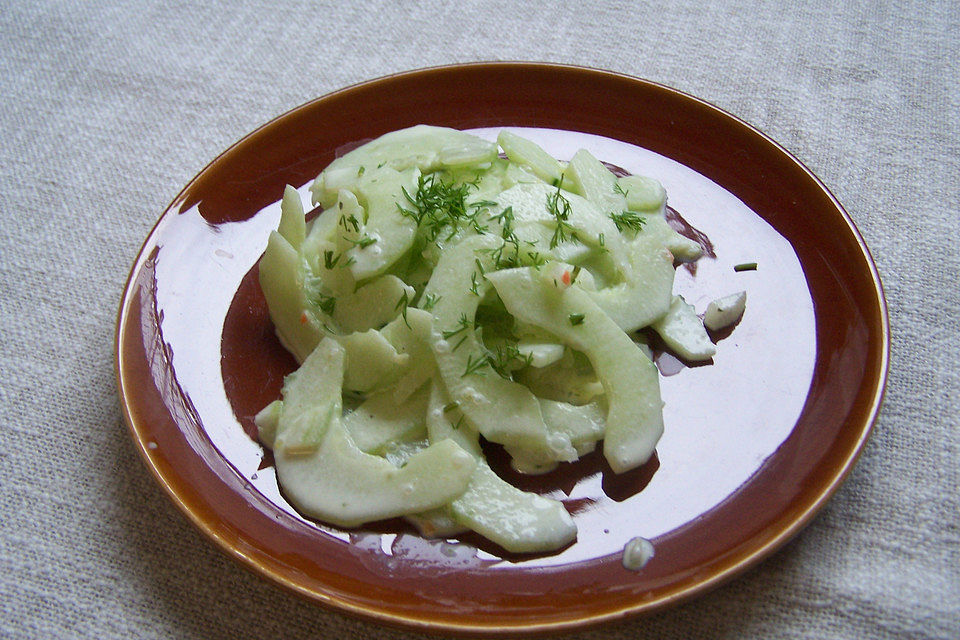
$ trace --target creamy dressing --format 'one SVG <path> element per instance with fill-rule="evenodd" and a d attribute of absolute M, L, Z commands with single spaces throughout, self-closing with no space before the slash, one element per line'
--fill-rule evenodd
<path fill-rule="evenodd" d="M 648 539 L 641 537 L 634 537 L 626 543 L 623 550 L 622 561 L 622 565 L 627 569 L 633 571 L 638 571 L 644 568 L 645 566 L 654 555 L 654 548 L 652 544 Z"/>

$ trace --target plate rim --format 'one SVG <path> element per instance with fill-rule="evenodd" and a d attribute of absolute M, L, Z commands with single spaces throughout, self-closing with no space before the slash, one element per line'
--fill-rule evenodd
<path fill-rule="evenodd" d="M 877 420 L 888 382 L 891 346 L 888 307 L 881 279 L 874 259 L 854 221 L 829 188 L 802 162 L 782 145 L 749 123 L 708 101 L 661 83 L 618 72 L 591 67 L 548 62 L 512 61 L 480 61 L 468 63 L 436 65 L 397 72 L 353 83 L 302 103 L 269 120 L 241 137 L 212 159 L 191 178 L 161 213 L 140 245 L 124 285 L 117 315 L 114 342 L 115 376 L 123 417 L 141 460 L 180 511 L 223 552 L 251 571 L 311 602 L 317 602 L 332 610 L 358 618 L 416 631 L 467 633 L 473 635 L 501 635 L 507 633 L 544 633 L 574 630 L 644 614 L 650 614 L 692 599 L 740 575 L 770 556 L 807 526 L 841 486 L 860 456 Z M 208 169 L 248 141 L 287 117 L 320 102 L 361 89 L 368 89 L 390 81 L 439 72 L 455 72 L 471 69 L 494 69 L 502 67 L 584 73 L 615 77 L 628 82 L 666 92 L 705 107 L 774 147 L 824 193 L 854 239 L 868 268 L 879 319 L 879 360 L 876 366 L 876 386 L 871 392 L 857 439 L 818 494 L 788 526 L 741 558 L 693 585 L 671 591 L 651 600 L 579 618 L 505 625 L 437 622 L 420 615 L 406 615 L 356 603 L 299 584 L 235 544 L 213 522 L 203 519 L 172 484 L 151 455 L 142 427 L 131 413 L 124 376 L 124 336 L 136 280 L 159 229 L 170 211 L 182 203 L 186 195 Z"/>

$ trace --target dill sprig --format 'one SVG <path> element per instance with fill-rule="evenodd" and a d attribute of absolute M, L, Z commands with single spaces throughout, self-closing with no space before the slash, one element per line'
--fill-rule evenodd
<path fill-rule="evenodd" d="M 561 194 L 560 186 L 557 186 L 557 190 L 547 195 L 546 202 L 547 210 L 556 219 L 556 226 L 552 237 L 548 246 L 552 249 L 569 239 L 576 241 L 578 240 L 576 233 L 572 225 L 568 221 L 571 212 L 571 208 L 569 200 Z"/>
<path fill-rule="evenodd" d="M 410 301 L 408 293 L 405 289 L 404 291 L 394 308 L 395 311 L 399 310 L 401 314 L 403 320 L 407 327 L 411 328 L 407 319 L 407 310 Z"/>
<path fill-rule="evenodd" d="M 322 288 L 322 281 L 320 277 L 309 273 L 304 279 L 304 291 L 309 302 L 322 312 L 328 315 L 332 315 L 334 311 L 336 302 L 336 297 L 323 293 Z"/>
<path fill-rule="evenodd" d="M 420 306 L 423 310 L 428 311 L 432 309 L 440 299 L 441 296 L 434 294 L 430 293 L 425 295 L 421 301 Z"/>
<path fill-rule="evenodd" d="M 360 228 L 360 222 L 353 213 L 348 216 L 341 214 L 338 220 L 338 225 L 343 227 L 345 231 L 350 232 L 351 228 L 353 232 L 358 233 Z M 341 201 L 339 205 L 341 209 L 343 204 Z"/>
<path fill-rule="evenodd" d="M 327 270 L 332 270 L 338 263 L 343 256 L 340 254 L 334 254 L 334 251 L 330 250 L 323 251 L 324 259 L 324 265 Z"/>
<path fill-rule="evenodd" d="M 447 413 L 459 407 L 459 402 L 453 401 L 444 406 L 442 409 L 442 413 Z"/>
<path fill-rule="evenodd" d="M 646 221 L 641 215 L 631 211 L 624 211 L 620 213 L 611 213 L 609 216 L 614 223 L 618 231 L 622 233 L 625 229 L 629 229 L 635 232 L 639 232 Z"/>
<path fill-rule="evenodd" d="M 495 249 L 489 250 L 494 270 L 498 270 L 524 266 L 532 266 L 538 269 L 547 262 L 547 258 L 538 251 L 532 250 L 536 243 L 525 243 L 526 247 L 521 250 L 521 244 L 515 237 L 511 239 L 505 239 L 504 243 Z"/>
<path fill-rule="evenodd" d="M 465 377 L 472 374 L 479 375 L 483 375 L 483 373 L 479 370 L 490 364 L 490 357 L 486 354 L 481 355 L 474 359 L 474 357 L 471 353 L 468 358 L 465 370 L 461 377 Z"/>
<path fill-rule="evenodd" d="M 499 214 L 490 217 L 491 219 L 498 222 L 501 226 L 501 237 L 507 240 L 516 239 L 516 238 L 513 228 L 515 216 L 511 205 L 502 210 Z"/>
<path fill-rule="evenodd" d="M 345 238 L 345 240 L 351 243 L 355 246 L 363 249 L 377 242 L 377 239 L 365 234 L 361 238 L 354 240 L 349 238 Z"/>
<path fill-rule="evenodd" d="M 420 304 L 420 307 L 424 310 L 428 311 L 432 309 L 436 304 L 440 300 L 441 296 L 435 294 L 429 293 L 431 294 L 426 294 Z"/>
<path fill-rule="evenodd" d="M 518 343 L 514 342 L 508 342 L 496 347 L 492 354 L 488 354 L 487 358 L 490 365 L 498 375 L 506 379 L 511 379 L 511 371 L 528 366 L 532 363 L 533 356 L 530 352 L 525 354 L 519 351 Z"/>
<path fill-rule="evenodd" d="M 412 219 L 430 242 L 436 241 L 442 234 L 446 233 L 445 239 L 451 238 L 462 229 L 471 228 L 478 234 L 486 232 L 487 227 L 480 222 L 480 213 L 497 204 L 486 200 L 469 203 L 466 201 L 471 189 L 476 187 L 475 183 L 463 183 L 458 185 L 445 182 L 435 174 L 418 177 L 417 191 L 412 196 L 404 187 L 403 194 L 410 208 L 398 203 L 398 207 L 401 214 Z"/>
<path fill-rule="evenodd" d="M 475 270 L 471 275 L 471 286 L 469 290 L 472 294 L 478 297 L 480 296 L 479 285 L 480 284 L 477 278 L 477 273 Z"/>
<path fill-rule="evenodd" d="M 336 298 L 332 296 L 321 293 L 318 294 L 314 301 L 320 310 L 329 315 L 333 314 L 335 308 Z"/>
<path fill-rule="evenodd" d="M 474 328 L 474 323 L 469 319 L 467 318 L 465 314 L 461 313 L 457 326 L 453 329 L 443 331 L 441 334 L 444 340 L 447 340 L 455 336 L 461 335 L 459 340 L 452 348 L 454 351 L 461 346 L 468 336 L 470 331 Z"/>

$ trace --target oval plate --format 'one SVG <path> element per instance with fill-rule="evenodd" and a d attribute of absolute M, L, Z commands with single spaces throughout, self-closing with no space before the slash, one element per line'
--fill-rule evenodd
<path fill-rule="evenodd" d="M 867 437 L 881 402 L 888 361 L 888 326 L 881 284 L 867 249 L 847 214 L 815 176 L 772 140 L 727 113 L 673 89 L 613 73 L 547 64 L 487 63 L 418 70 L 352 86 L 296 108 L 247 136 L 206 167 L 162 214 L 132 269 L 119 312 L 117 336 L 118 383 L 127 422 L 146 464 L 177 505 L 223 550 L 268 578 L 316 602 L 373 620 L 408 628 L 490 635 L 568 630 L 662 608 L 703 592 L 768 556 L 810 521 L 849 471 Z M 710 366 L 691 367 L 661 357 L 662 381 L 666 429 L 655 460 L 638 471 L 615 477 L 596 454 L 540 479 L 510 478 L 563 500 L 579 525 L 578 541 L 557 553 L 529 557 L 511 556 L 471 536 L 449 541 L 425 540 L 397 521 L 349 532 L 305 520 L 290 509 L 277 487 L 270 459 L 253 438 L 252 415 L 278 394 L 283 375 L 295 366 L 275 340 L 256 280 L 256 263 L 278 218 L 278 203 L 285 183 L 304 188 L 344 147 L 421 122 L 494 135 L 499 127 L 517 128 L 563 159 L 582 145 L 607 162 L 661 179 L 675 209 L 710 240 L 716 253 L 678 271 L 676 289 L 701 312 L 711 298 L 746 289 L 748 310 L 734 331 L 717 336 L 719 353 Z M 641 571 L 628 571 L 621 563 L 622 547 L 634 535 L 652 539 L 656 554 Z M 734 265 L 756 261 L 756 271 L 735 271 Z"/>

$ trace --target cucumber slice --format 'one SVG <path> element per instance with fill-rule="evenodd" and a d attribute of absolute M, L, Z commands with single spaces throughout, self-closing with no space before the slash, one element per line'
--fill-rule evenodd
<path fill-rule="evenodd" d="M 305 360 L 299 369 L 285 378 L 282 391 L 283 404 L 277 424 L 273 446 L 274 452 L 294 456 L 312 453 L 319 447 L 330 424 L 339 421 L 342 405 L 340 389 L 343 375 L 344 351 L 337 343 L 325 338 Z"/>
<path fill-rule="evenodd" d="M 290 243 L 276 231 L 271 231 L 266 250 L 259 263 L 259 279 L 276 332 L 282 344 L 299 362 L 303 362 L 320 341 L 323 333 L 307 299 L 304 289 L 304 272 L 306 265 L 302 263 L 300 256 Z"/>
<path fill-rule="evenodd" d="M 674 296 L 668 312 L 660 319 L 652 324 L 652 328 L 659 334 L 670 348 L 683 358 L 690 361 L 698 361 L 709 360 L 716 352 L 716 347 L 710 339 L 704 327 L 693 306 L 688 304 L 679 296 Z"/>
<path fill-rule="evenodd" d="M 342 330 L 346 332 L 378 329 L 398 316 L 402 307 L 401 299 L 413 299 L 415 290 L 394 275 L 387 274 L 379 277 L 361 286 L 354 291 L 337 297 L 332 316 Z"/>
<path fill-rule="evenodd" d="M 254 422 L 258 430 L 258 438 L 263 444 L 272 449 L 274 448 L 276 435 L 283 406 L 282 400 L 275 400 L 258 412 L 254 418 Z"/>
<path fill-rule="evenodd" d="M 431 442 L 455 441 L 464 449 L 472 452 L 478 462 L 466 492 L 451 503 L 448 508 L 453 520 L 486 537 L 510 552 L 521 553 L 551 551 L 563 547 L 576 538 L 576 525 L 561 503 L 534 493 L 521 491 L 503 480 L 492 471 L 482 456 L 476 432 L 465 425 L 455 428 L 448 417 L 457 410 L 443 410 L 449 406 L 449 397 L 440 385 L 435 382 L 431 393 L 427 424 Z"/>
<path fill-rule="evenodd" d="M 513 162 L 523 165 L 531 171 L 538 177 L 550 185 L 559 185 L 563 177 L 564 166 L 534 142 L 506 130 L 501 130 L 496 141 L 512 163 Z"/>
<path fill-rule="evenodd" d="M 605 429 L 606 413 L 600 402 L 595 401 L 582 405 L 574 405 L 542 398 L 539 399 L 543 416 L 551 430 L 564 432 L 569 438 L 581 456 L 593 450 L 597 441 L 603 438 Z"/>
<path fill-rule="evenodd" d="M 410 359 L 408 355 L 399 353 L 396 349 L 379 331 L 371 329 L 365 332 L 357 332 L 341 336 L 332 336 L 346 351 L 346 362 L 343 389 L 364 393 L 383 388 L 390 385 L 401 377 Z"/>
<path fill-rule="evenodd" d="M 424 291 L 424 296 L 436 296 L 437 301 L 433 309 L 433 327 L 430 342 L 440 376 L 452 398 L 486 438 L 492 441 L 532 451 L 545 458 L 568 461 L 576 460 L 576 453 L 568 440 L 557 434 L 549 435 L 536 399 L 530 391 L 518 383 L 500 377 L 488 364 L 488 356 L 474 333 L 474 321 L 478 305 L 488 285 L 483 273 L 490 266 L 490 252 L 503 244 L 499 239 L 486 234 L 468 238 L 445 251 Z M 472 291 L 466 283 L 477 283 Z"/>
<path fill-rule="evenodd" d="M 701 257 L 703 250 L 700 244 L 680 234 L 671 227 L 662 214 L 652 213 L 644 216 L 646 221 L 639 236 L 655 237 L 657 242 L 661 243 L 673 256 L 687 262 L 695 260 Z M 641 247 L 635 250 L 642 250 Z"/>
<path fill-rule="evenodd" d="M 656 180 L 648 177 L 637 175 L 630 175 L 618 178 L 617 183 L 621 191 L 625 193 L 627 207 L 631 210 L 645 212 L 661 212 L 666 200 L 666 192 L 662 185 Z"/>
<path fill-rule="evenodd" d="M 396 318 L 381 330 L 381 334 L 400 353 L 408 356 L 407 362 L 398 376 L 398 380 L 392 391 L 395 402 L 402 402 L 436 373 L 435 360 L 429 344 L 432 326 L 432 316 L 429 312 L 414 308 L 407 308 L 405 314 Z"/>
<path fill-rule="evenodd" d="M 589 292 L 590 298 L 626 333 L 631 333 L 648 325 L 665 314 L 670 307 L 675 273 L 672 254 L 665 249 L 657 237 L 645 235 L 641 232 L 625 243 L 630 268 L 620 272 L 624 282 Z"/>
<path fill-rule="evenodd" d="M 579 195 L 542 183 L 520 183 L 502 192 L 496 199 L 499 206 L 499 211 L 511 207 L 517 225 L 533 224 L 542 226 L 550 230 L 550 236 L 557 225 L 557 218 L 548 205 L 548 200 L 559 194 L 569 204 L 568 223 L 578 237 L 575 242 L 597 249 L 602 246 L 620 257 L 618 232 L 612 221 L 596 206 Z M 537 249 L 546 250 L 550 243 L 549 241 Z M 621 265 L 625 267 L 626 263 L 622 260 Z"/>
<path fill-rule="evenodd" d="M 571 442 L 580 457 L 594 450 L 597 441 L 602 439 L 604 431 L 605 413 L 598 402 L 581 405 L 575 405 L 564 402 L 538 398 L 542 414 L 550 434 L 561 434 Z M 517 472 L 534 475 L 548 473 L 557 467 L 556 461 L 533 452 L 509 446 L 504 447 L 511 456 L 511 465 Z"/>
<path fill-rule="evenodd" d="M 306 228 L 303 206 L 299 193 L 293 186 L 286 185 L 281 202 L 281 217 L 277 231 L 289 242 L 294 249 L 299 250 L 305 238 Z"/>
<path fill-rule="evenodd" d="M 472 456 L 449 439 L 432 445 L 410 457 L 405 466 L 398 468 L 387 460 L 361 451 L 344 428 L 337 410 L 331 413 L 327 393 L 339 397 L 339 380 L 343 375 L 344 350 L 334 341 L 325 339 L 307 361 L 320 364 L 323 387 L 308 387 L 304 384 L 291 385 L 284 396 L 284 408 L 277 438 L 278 448 L 274 450 L 278 478 L 286 496 L 302 513 L 345 527 L 358 526 L 366 522 L 430 510 L 446 504 L 463 493 L 472 478 L 476 463 Z M 300 433 L 313 435 L 322 431 L 319 443 L 309 454 L 290 453 L 283 443 Z M 290 406 L 303 408 L 303 422 L 290 423 L 287 415 Z M 333 389 L 322 394 L 323 404 L 314 405 L 318 389 Z M 319 427 L 305 418 L 309 415 L 316 416 L 323 426 Z M 298 376 L 307 382 L 311 376 Z"/>
<path fill-rule="evenodd" d="M 599 307 L 586 292 L 576 287 L 561 289 L 553 286 L 535 270 L 528 268 L 517 268 L 486 274 L 508 310 L 519 319 L 547 330 L 571 347 L 587 355 L 604 389 L 608 402 L 604 442 L 604 455 L 613 470 L 618 474 L 636 467 L 649 459 L 663 430 L 659 381 L 656 367 L 617 325 Z M 580 319 L 577 324 L 571 323 L 571 316 Z"/>
<path fill-rule="evenodd" d="M 425 173 L 442 168 L 444 160 L 451 161 L 454 166 L 492 162 L 497 159 L 497 148 L 495 144 L 472 135 L 454 129 L 424 125 L 416 126 L 388 133 L 345 154 L 331 163 L 311 186 L 314 202 L 329 208 L 339 188 L 354 189 L 360 178 L 377 168 L 386 167 L 401 171 L 415 167 Z"/>
<path fill-rule="evenodd" d="M 585 149 L 579 149 L 571 159 L 568 168 L 568 173 L 576 191 L 586 199 L 594 204 L 602 211 L 607 213 L 622 211 L 627 208 L 624 196 L 617 191 L 617 177 L 598 160 Z"/>
<path fill-rule="evenodd" d="M 416 232 L 416 225 L 413 220 L 400 214 L 398 204 L 406 202 L 404 191 L 415 194 L 419 172 L 416 168 L 402 172 L 386 167 L 363 176 L 357 185 L 361 201 L 365 204 L 365 220 L 357 244 L 345 253 L 350 261 L 349 270 L 358 281 L 383 273 L 407 252 L 412 245 Z"/>
<path fill-rule="evenodd" d="M 278 478 L 286 496 L 303 514 L 345 527 L 354 527 L 365 523 L 434 509 L 448 503 L 463 493 L 469 483 L 476 465 L 472 457 L 450 440 L 437 443 L 411 457 L 403 468 L 398 468 L 384 458 L 364 453 L 353 442 L 338 420 L 328 428 L 319 449 L 309 456 L 293 456 L 283 453 L 275 454 Z"/>
<path fill-rule="evenodd" d="M 741 291 L 736 293 L 720 298 L 714 300 L 709 303 L 704 315 L 704 326 L 713 331 L 717 331 L 730 325 L 740 319 L 744 312 L 746 301 L 746 291 Z"/>
<path fill-rule="evenodd" d="M 357 445 L 363 452 L 383 455 L 392 443 L 406 442 L 428 437 L 424 420 L 430 393 L 430 385 L 424 385 L 404 402 L 397 403 L 389 389 L 370 397 L 342 419 L 343 426 Z"/>

